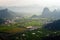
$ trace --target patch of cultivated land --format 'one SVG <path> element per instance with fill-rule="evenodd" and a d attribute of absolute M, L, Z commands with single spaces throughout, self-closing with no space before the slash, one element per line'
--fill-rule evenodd
<path fill-rule="evenodd" d="M 13 33 L 23 32 L 28 29 L 25 28 L 14 28 L 12 29 L 4 32 Z"/>

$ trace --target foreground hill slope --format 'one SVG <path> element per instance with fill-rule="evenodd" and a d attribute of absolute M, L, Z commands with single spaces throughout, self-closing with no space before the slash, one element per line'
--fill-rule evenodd
<path fill-rule="evenodd" d="M 60 30 L 60 20 L 56 20 L 58 21 L 55 21 L 44 26 L 45 29 L 52 30 Z"/>

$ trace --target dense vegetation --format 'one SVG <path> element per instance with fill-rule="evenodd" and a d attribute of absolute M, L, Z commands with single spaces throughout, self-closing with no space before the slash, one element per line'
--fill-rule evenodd
<path fill-rule="evenodd" d="M 0 39 L 5 39 L 5 40 L 43 40 L 43 38 L 48 37 L 48 36 L 56 36 L 56 35 L 60 35 L 60 31 L 57 31 L 55 30 L 55 31 L 52 31 L 52 30 L 47 30 L 48 29 L 42 28 L 46 24 L 46 22 L 50 22 L 51 20 L 48 20 L 48 19 L 19 19 L 19 20 L 15 20 L 16 23 L 10 23 L 10 24 L 0 24 L 0 35 L 2 35 L 2 36 L 0 36 Z M 32 26 L 32 27 L 35 27 L 36 26 L 36 27 L 40 27 L 41 28 L 35 29 L 35 30 L 30 30 L 25 27 Z M 6 36 L 6 35 L 8 35 Z M 1 38 L 1 37 L 3 37 Z M 7 37 L 9 37 L 7 38 Z M 1 34 L 2 33 L 2 34 Z M 5 39 L 6 38 L 6 39 Z"/>
<path fill-rule="evenodd" d="M 44 29 L 45 27 L 46 29 L 55 31 L 56 30 L 60 30 L 60 20 L 57 20 L 52 23 L 45 25 Z"/>

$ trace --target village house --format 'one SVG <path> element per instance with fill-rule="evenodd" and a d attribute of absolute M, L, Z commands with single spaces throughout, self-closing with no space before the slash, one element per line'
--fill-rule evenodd
<path fill-rule="evenodd" d="M 29 27 L 25 27 L 30 30 L 34 30 L 39 28 L 41 27 L 33 26 L 27 26 Z"/>

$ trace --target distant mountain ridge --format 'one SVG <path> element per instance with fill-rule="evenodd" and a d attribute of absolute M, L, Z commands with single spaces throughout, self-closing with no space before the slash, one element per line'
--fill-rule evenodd
<path fill-rule="evenodd" d="M 55 9 L 52 13 L 46 6 L 43 11 L 41 16 L 39 17 L 46 18 L 51 18 L 56 19 L 60 19 L 60 9 L 59 11 Z"/>
<path fill-rule="evenodd" d="M 2 9 L 0 11 L 0 18 L 3 18 L 10 19 L 14 17 L 15 17 L 14 12 L 11 11 L 6 8 Z"/>
<path fill-rule="evenodd" d="M 25 16 L 30 16 L 31 15 L 32 17 L 31 18 L 52 18 L 52 19 L 60 19 L 60 10 L 56 10 L 56 9 L 54 11 L 50 11 L 49 8 L 46 7 L 43 9 L 42 15 L 36 15 L 36 14 L 40 14 L 41 13 L 41 8 L 39 6 L 34 7 L 33 5 L 32 7 L 22 7 L 22 8 L 21 7 L 11 7 L 10 9 L 8 6 L 7 8 L 0 9 L 0 18 L 15 18 L 15 17 L 25 17 Z M 7 8 L 8 8 L 8 9 Z M 34 15 L 33 14 L 34 14 Z M 33 16 L 32 15 L 33 15 Z"/>

